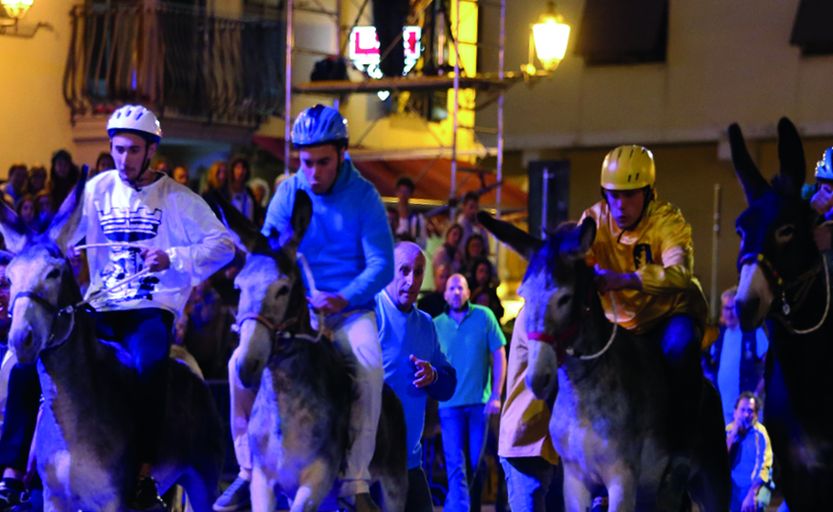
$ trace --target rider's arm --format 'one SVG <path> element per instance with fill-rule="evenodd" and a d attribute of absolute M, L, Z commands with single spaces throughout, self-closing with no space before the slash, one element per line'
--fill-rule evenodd
<path fill-rule="evenodd" d="M 171 195 L 170 203 L 176 205 L 176 212 L 182 223 L 187 244 L 170 247 L 165 251 L 170 259 L 170 268 L 179 272 L 189 274 L 194 285 L 206 279 L 233 259 L 235 251 L 233 239 L 228 231 L 213 213 L 207 203 L 195 193 L 185 190 Z"/>
<path fill-rule="evenodd" d="M 393 278 L 394 273 L 393 254 L 393 241 L 385 210 L 378 193 L 374 188 L 369 188 L 362 203 L 364 212 L 361 218 L 360 230 L 362 247 L 365 259 L 365 268 L 346 286 L 339 291 L 339 295 L 348 301 L 349 305 L 360 305 L 371 301 L 374 295 L 387 285 Z"/>
<path fill-rule="evenodd" d="M 642 289 L 649 294 L 658 295 L 679 292 L 690 287 L 693 275 L 693 245 L 691 235 L 691 227 L 683 218 L 679 211 L 673 208 L 658 212 L 663 218 L 656 222 L 652 238 L 660 241 L 660 248 L 659 263 L 649 263 L 636 270 L 636 274 L 640 280 Z"/>

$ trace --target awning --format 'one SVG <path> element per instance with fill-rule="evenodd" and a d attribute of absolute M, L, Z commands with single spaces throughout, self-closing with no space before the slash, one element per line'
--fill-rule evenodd
<path fill-rule="evenodd" d="M 450 193 L 451 160 L 447 158 L 426 158 L 404 159 L 388 159 L 360 160 L 354 162 L 364 177 L 373 183 L 382 196 L 395 196 L 395 183 L 403 176 L 411 177 L 415 184 L 414 198 L 432 201 L 447 201 Z M 458 162 L 456 194 L 460 197 L 469 191 L 476 191 L 482 187 L 481 176 L 486 186 L 494 184 L 496 180 L 494 173 L 479 168 L 474 170 L 468 162 Z M 502 202 L 501 207 L 503 211 L 525 211 L 528 203 L 528 194 L 512 183 L 504 183 L 502 187 Z M 283 139 L 256 135 L 252 139 L 256 145 L 271 153 L 281 162 L 284 158 L 284 148 Z M 496 204 L 496 190 L 492 190 L 481 196 L 480 205 L 485 208 L 494 208 Z M 298 161 L 294 159 L 290 164 L 293 169 L 298 167 Z"/>

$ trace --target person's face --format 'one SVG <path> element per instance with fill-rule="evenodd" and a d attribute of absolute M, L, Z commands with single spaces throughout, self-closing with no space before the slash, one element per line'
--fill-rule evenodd
<path fill-rule="evenodd" d="M 48 195 L 44 195 L 37 198 L 37 208 L 39 212 L 51 213 L 52 209 L 52 205 L 50 197 Z"/>
<path fill-rule="evenodd" d="M 8 279 L 6 277 L 6 265 L 0 265 L 0 329 L 8 329 L 10 325 L 11 321 L 10 317 L 8 313 L 8 309 L 10 298 L 10 288 Z"/>
<path fill-rule="evenodd" d="M 447 244 L 455 247 L 459 245 L 460 240 L 462 236 L 462 232 L 460 228 L 451 229 L 447 232 L 446 239 Z"/>
<path fill-rule="evenodd" d="M 70 162 L 62 157 L 55 160 L 54 165 L 54 171 L 57 176 L 64 178 L 68 176 L 70 169 Z"/>
<path fill-rule="evenodd" d="M 343 150 L 331 144 L 304 148 L 299 151 L 300 165 L 301 170 L 309 183 L 313 193 L 321 195 L 329 192 L 337 177 L 340 164 L 343 157 Z"/>
<path fill-rule="evenodd" d="M 245 165 L 241 162 L 237 162 L 232 170 L 232 178 L 235 183 L 240 184 L 245 180 L 247 172 Z"/>
<path fill-rule="evenodd" d="M 737 425 L 743 430 L 747 430 L 753 426 L 757 420 L 756 404 L 754 399 L 743 398 L 739 402 L 734 412 L 734 419 Z"/>
<path fill-rule="evenodd" d="M 35 167 L 31 172 L 29 178 L 30 188 L 36 191 L 41 190 L 45 187 L 46 175 L 46 170 L 41 167 Z"/>
<path fill-rule="evenodd" d="M 156 167 L 156 171 L 160 173 L 163 173 L 170 176 L 171 174 L 171 169 L 168 163 L 166 162 L 160 162 Z"/>
<path fill-rule="evenodd" d="M 35 206 L 33 201 L 26 200 L 21 204 L 19 213 L 22 220 L 27 223 L 31 223 L 35 217 Z"/>
<path fill-rule="evenodd" d="M 485 263 L 480 263 L 477 267 L 475 271 L 475 279 L 478 284 L 482 286 L 487 285 L 490 278 L 490 270 Z"/>
<path fill-rule="evenodd" d="M 638 190 L 614 191 L 605 190 L 604 194 L 610 209 L 612 217 L 620 229 L 632 228 L 639 219 L 642 213 L 645 202 L 645 194 L 643 190 L 637 189 Z"/>
<path fill-rule="evenodd" d="M 444 296 L 445 300 L 452 310 L 460 310 L 466 303 L 471 295 L 465 278 L 459 275 L 453 275 L 448 279 Z"/>
<path fill-rule="evenodd" d="M 476 220 L 476 215 L 479 209 L 479 202 L 475 200 L 469 200 L 464 202 L 463 207 L 463 215 L 467 218 L 471 220 Z"/>
<path fill-rule="evenodd" d="M 115 168 L 115 164 L 112 158 L 103 157 L 99 159 L 97 169 L 96 167 L 96 172 L 103 172 Z"/>
<path fill-rule="evenodd" d="M 261 186 L 253 186 L 252 189 L 252 193 L 254 197 L 256 203 L 262 204 L 264 198 L 266 194 L 266 190 Z"/>
<path fill-rule="evenodd" d="M 450 275 L 450 272 L 447 266 L 442 265 L 437 268 L 434 274 L 435 285 L 435 289 L 441 292 L 445 292 L 448 279 Z"/>
<path fill-rule="evenodd" d="M 184 167 L 178 166 L 180 167 L 175 168 L 173 174 L 173 179 L 178 183 L 184 185 L 188 185 L 188 175 L 187 171 Z"/>
<path fill-rule="evenodd" d="M 24 187 L 27 179 L 27 169 L 24 167 L 15 167 L 9 178 L 13 188 L 18 191 Z"/>
<path fill-rule="evenodd" d="M 412 195 L 410 188 L 406 185 L 402 184 L 397 187 L 396 192 L 397 197 L 400 203 L 404 202 L 406 204 L 408 203 Z"/>
<path fill-rule="evenodd" d="M 470 258 L 478 257 L 482 255 L 483 251 L 483 242 L 477 237 L 471 237 L 467 242 L 467 256 Z"/>
<path fill-rule="evenodd" d="M 733 328 L 737 326 L 739 322 L 735 309 L 735 296 L 729 296 L 727 297 L 722 297 L 721 317 L 722 323 L 728 327 Z"/>
<path fill-rule="evenodd" d="M 111 153 L 120 176 L 123 180 L 131 184 L 139 183 L 140 177 L 150 176 L 148 174 L 142 175 L 146 162 L 150 160 L 154 154 L 157 146 L 155 143 L 148 145 L 146 141 L 140 135 L 125 132 L 114 135 L 111 140 Z"/>
<path fill-rule="evenodd" d="M 222 164 L 218 166 L 216 174 L 217 182 L 222 186 L 224 186 L 227 180 L 228 174 L 228 170 L 226 164 Z"/>
<path fill-rule="evenodd" d="M 423 281 L 425 269 L 425 259 L 421 252 L 410 247 L 405 247 L 395 251 L 394 268 L 395 272 L 393 280 L 387 287 L 388 293 L 400 310 L 406 311 L 410 309 L 416 301 Z"/>

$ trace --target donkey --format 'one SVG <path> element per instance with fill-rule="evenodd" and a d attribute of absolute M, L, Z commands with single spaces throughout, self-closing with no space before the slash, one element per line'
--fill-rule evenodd
<path fill-rule="evenodd" d="M 44 506 L 47 511 L 124 511 L 126 494 L 134 484 L 139 461 L 134 449 L 137 434 L 132 399 L 136 389 L 137 377 L 124 350 L 117 343 L 107 343 L 96 338 L 94 314 L 89 308 L 77 307 L 82 298 L 68 261 L 62 251 L 79 221 L 84 183 L 83 179 L 64 203 L 47 231 L 40 237 L 27 236 L 13 212 L 7 208 L 0 216 L 0 227 L 8 245 L 18 253 L 6 268 L 10 287 L 12 320 L 9 335 L 11 346 L 20 361 L 27 364 L 37 361 L 43 396 L 42 413 L 36 429 L 35 452 L 38 472 L 44 486 Z M 170 360 L 166 424 L 152 472 L 162 491 L 177 483 L 183 485 L 194 511 L 210 511 L 222 465 L 223 453 L 221 420 L 209 391 L 203 382 L 184 365 Z"/>
<path fill-rule="evenodd" d="M 259 386 L 248 429 L 253 462 L 251 489 L 253 511 L 274 511 L 277 491 L 292 499 L 291 512 L 316 510 L 332 488 L 350 445 L 348 419 L 355 396 L 353 367 L 349 356 L 341 353 L 327 338 L 316 338 L 311 331 L 304 287 L 297 261 L 297 249 L 311 219 L 312 206 L 308 196 L 299 190 L 296 195 L 292 216 L 293 235 L 280 246 L 278 233 L 266 239 L 252 224 L 229 205 L 219 202 L 226 221 L 248 253 L 245 265 L 234 281 L 240 295 L 237 321 L 240 335 L 240 353 L 237 367 L 241 382 L 248 387 Z M 376 442 L 376 449 L 370 468 L 371 476 L 381 484 L 384 510 L 403 511 L 408 488 L 404 412 L 396 395 L 386 385 L 383 395 L 382 411 Z"/>
<path fill-rule="evenodd" d="M 736 226 L 741 242 L 737 263 L 740 277 L 736 305 L 742 328 L 753 329 L 765 321 L 771 338 L 765 373 L 764 423 L 770 435 L 776 460 L 782 470 L 776 484 L 781 485 L 791 511 L 815 510 L 833 502 L 833 390 L 833 316 L 831 312 L 831 270 L 833 254 L 819 252 L 814 242 L 813 231 L 818 217 L 801 197 L 800 192 L 805 179 L 805 157 L 797 129 L 788 119 L 782 118 L 778 124 L 778 152 L 781 168 L 771 184 L 767 183 L 749 154 L 741 130 L 735 123 L 728 130 L 734 167 L 743 188 L 748 206 L 737 219 Z"/>
<path fill-rule="evenodd" d="M 667 391 L 659 341 L 637 336 L 610 323 L 605 316 L 594 282 L 594 272 L 583 259 L 595 238 L 596 226 L 592 219 L 562 225 L 545 240 L 539 240 L 481 211 L 478 218 L 485 227 L 528 259 L 529 265 L 519 293 L 525 298 L 525 328 L 530 334 L 527 385 L 539 399 L 554 400 L 549 428 L 554 446 L 564 462 L 564 488 L 565 506 L 568 511 L 582 512 L 590 508 L 592 497 L 607 490 L 610 511 L 656 510 L 658 492 L 670 458 L 667 401 L 674 399 Z M 701 510 L 721 512 L 728 508 L 730 487 L 728 462 L 719 396 L 704 380 L 704 398 L 699 406 L 700 436 L 694 444 L 692 467 L 688 488 L 690 498 Z"/>

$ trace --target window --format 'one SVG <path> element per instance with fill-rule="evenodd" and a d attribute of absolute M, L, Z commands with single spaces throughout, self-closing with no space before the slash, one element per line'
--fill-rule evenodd
<path fill-rule="evenodd" d="M 668 33 L 668 0 L 633 0 L 626 2 L 619 0 L 586 0 L 577 38 L 575 53 L 583 57 L 588 65 L 624 64 L 658 62 L 665 62 Z"/>

